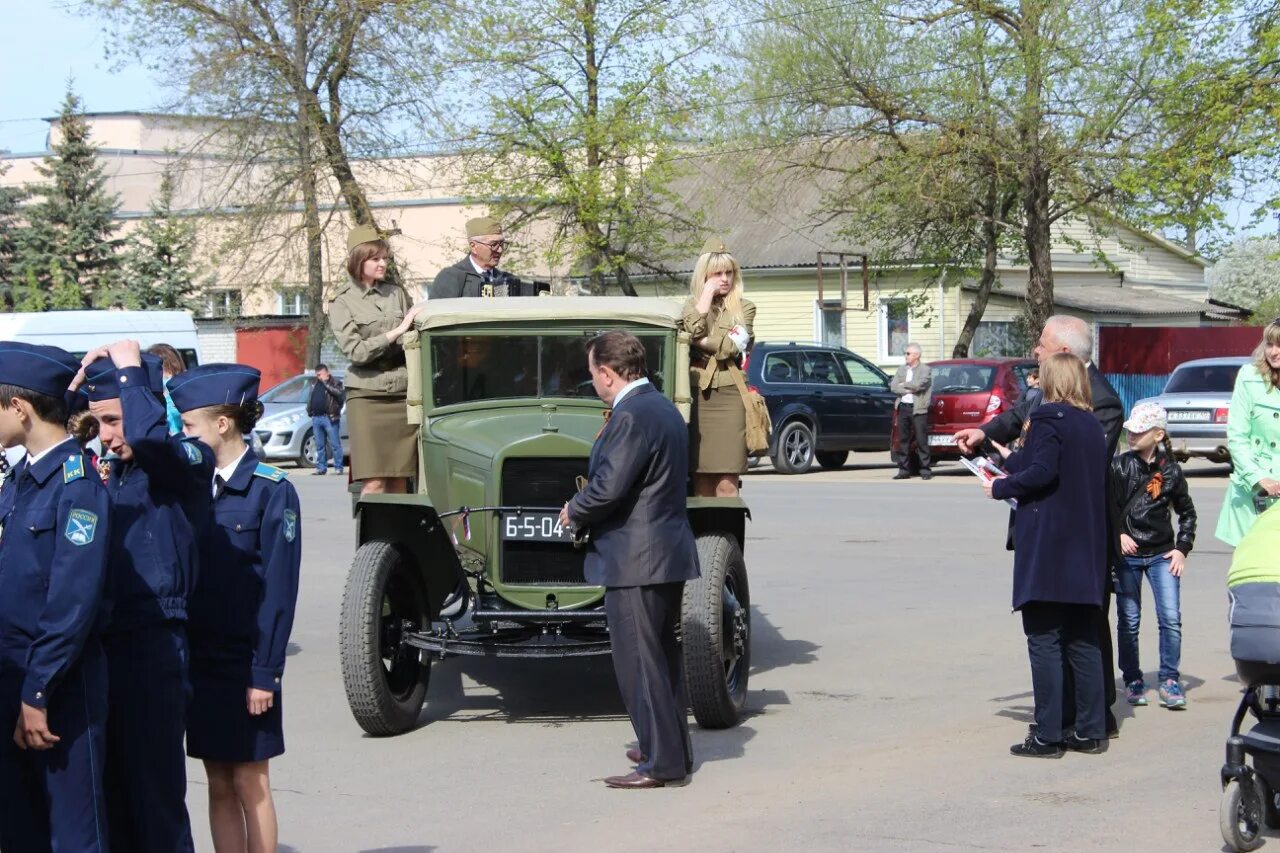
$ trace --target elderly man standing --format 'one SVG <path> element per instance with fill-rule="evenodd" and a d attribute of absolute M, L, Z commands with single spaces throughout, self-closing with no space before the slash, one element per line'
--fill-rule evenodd
<path fill-rule="evenodd" d="M 929 447 L 927 441 L 927 418 L 930 399 L 931 373 L 929 366 L 921 362 L 922 351 L 917 343 L 912 342 L 907 345 L 905 352 L 905 362 L 897 371 L 889 387 L 898 397 L 895 408 L 898 430 L 896 452 L 900 468 L 893 479 L 901 480 L 910 478 L 910 450 L 913 436 L 917 449 L 921 479 L 928 480 L 932 478 Z"/>
<path fill-rule="evenodd" d="M 501 223 L 495 218 L 486 216 L 469 220 L 466 225 L 469 254 L 456 264 L 438 272 L 430 291 L 430 298 L 529 296 L 537 295 L 537 283 L 527 283 L 499 268 L 501 258 L 508 245 L 504 237 Z"/>
<path fill-rule="evenodd" d="M 686 511 L 688 471 L 688 429 L 674 404 L 648 381 L 644 345 L 630 333 L 610 330 L 587 343 L 588 366 L 596 392 L 611 412 L 589 455 L 588 484 L 561 510 L 561 522 L 578 531 L 591 531 L 584 569 L 587 582 L 605 586 L 605 604 L 617 682 L 639 743 L 625 754 L 637 766 L 633 772 L 603 780 L 611 788 L 644 789 L 683 784 L 692 768 L 692 754 L 687 723 L 682 656 L 676 632 L 680 619 L 684 583 L 700 576 L 696 547 Z"/>
<path fill-rule="evenodd" d="M 1087 364 L 1093 411 L 1105 434 L 1108 461 L 1115 451 L 1124 417 L 1123 405 L 1115 391 L 1092 362 L 1093 334 L 1088 324 L 1082 319 L 1066 315 L 1054 315 L 1047 320 L 1033 353 L 1041 363 L 1049 356 L 1059 352 L 1071 352 Z M 1025 395 L 1018 405 L 990 421 L 982 427 L 963 430 L 956 434 L 957 447 L 965 454 L 977 453 L 987 440 L 1007 444 L 1021 436 L 1033 410 L 1042 402 L 1039 396 Z M 1107 732 L 1109 736 L 1118 736 L 1118 724 L 1111 708 L 1116 700 L 1114 668 L 1115 663 L 1109 615 L 1111 591 L 1109 583 L 1104 591 L 1104 601 L 1098 616 L 1098 640 L 1103 656 L 1103 674 Z M 1074 725 L 1074 687 L 1069 668 L 1065 673 L 1063 720 L 1064 730 Z M 1119 557 L 1119 536 L 1110 528 L 1107 532 L 1111 560 Z M 1013 537 L 1013 516 L 1012 512 L 1006 548 L 1013 550 L 1016 546 Z"/>

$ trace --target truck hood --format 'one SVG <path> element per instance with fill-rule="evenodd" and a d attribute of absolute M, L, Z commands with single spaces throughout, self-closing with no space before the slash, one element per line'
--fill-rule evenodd
<path fill-rule="evenodd" d="M 563 447 L 566 438 L 579 445 L 585 457 L 604 422 L 602 408 L 548 404 L 540 407 L 499 408 L 460 411 L 430 418 L 429 436 L 454 448 L 492 459 L 512 449 L 551 443 Z"/>

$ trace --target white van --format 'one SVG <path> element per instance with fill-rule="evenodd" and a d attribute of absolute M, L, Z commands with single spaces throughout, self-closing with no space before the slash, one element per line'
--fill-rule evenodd
<path fill-rule="evenodd" d="M 0 341 L 18 341 L 31 344 L 57 346 L 78 357 L 97 347 L 123 339 L 138 340 L 143 349 L 158 343 L 168 343 L 182 355 L 187 367 L 193 367 L 202 362 L 194 321 L 188 312 L 175 310 L 75 310 L 20 313 L 0 313 Z M 23 455 L 21 448 L 12 448 L 6 452 L 10 464 L 16 464 Z"/>
<path fill-rule="evenodd" d="M 188 368 L 200 363 L 200 349 L 194 322 L 189 312 L 174 310 L 80 310 L 19 313 L 0 313 L 0 341 L 19 341 L 32 344 L 57 346 L 77 356 L 82 356 L 96 347 L 124 339 L 137 339 L 144 349 L 157 343 L 167 343 L 181 353 Z"/>

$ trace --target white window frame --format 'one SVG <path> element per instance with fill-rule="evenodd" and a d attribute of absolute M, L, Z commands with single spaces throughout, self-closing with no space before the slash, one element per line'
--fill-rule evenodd
<path fill-rule="evenodd" d="M 841 301 L 837 299 L 814 300 L 814 330 L 813 341 L 817 343 L 826 344 L 824 333 L 824 315 L 828 312 L 824 309 L 824 305 L 831 306 L 838 306 Z M 847 320 L 847 311 L 839 313 L 841 326 L 840 331 L 840 340 L 837 345 L 847 348 L 848 333 Z"/>
<path fill-rule="evenodd" d="M 235 288 L 218 288 L 205 291 L 204 317 L 222 319 L 239 317 L 243 311 L 243 293 Z M 230 303 L 233 296 L 236 303 L 234 312 Z"/>
<path fill-rule="evenodd" d="M 304 304 L 308 301 L 306 287 L 294 287 L 292 288 L 283 288 L 276 291 L 276 315 L 281 316 L 307 316 L 309 312 L 309 305 Z M 286 300 L 294 302 L 300 310 L 296 311 L 287 310 Z"/>
<path fill-rule="evenodd" d="M 878 363 L 882 365 L 900 365 L 905 363 L 905 355 L 889 355 L 888 350 L 889 343 L 888 320 L 888 310 L 890 303 L 903 303 L 907 308 L 908 343 L 912 338 L 910 300 L 900 297 L 880 297 L 877 302 L 877 355 Z"/>

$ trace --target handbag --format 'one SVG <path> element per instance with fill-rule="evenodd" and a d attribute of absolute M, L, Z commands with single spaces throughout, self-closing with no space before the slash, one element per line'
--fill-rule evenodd
<path fill-rule="evenodd" d="M 759 456 L 767 452 L 771 433 L 771 420 L 765 400 L 758 392 L 747 387 L 741 370 L 732 360 L 728 365 L 728 369 L 742 397 L 746 415 L 745 441 L 747 454 L 751 456 Z"/>

